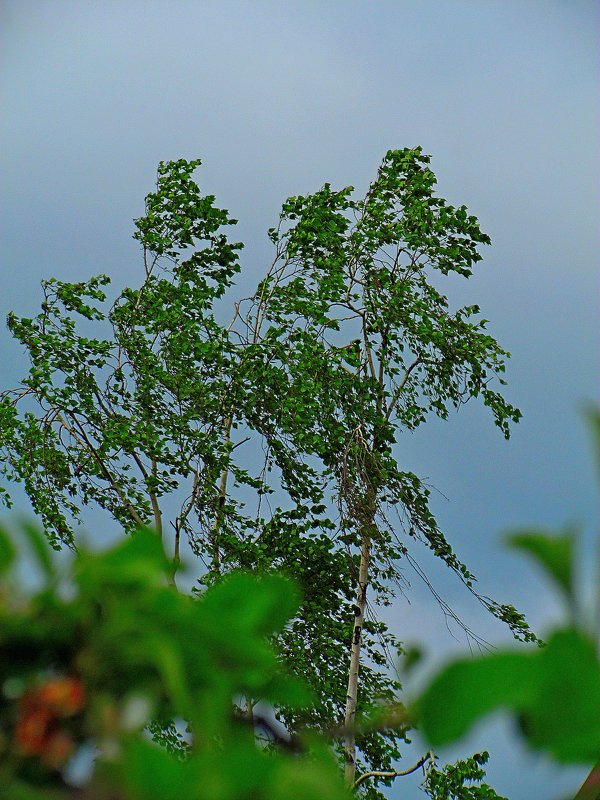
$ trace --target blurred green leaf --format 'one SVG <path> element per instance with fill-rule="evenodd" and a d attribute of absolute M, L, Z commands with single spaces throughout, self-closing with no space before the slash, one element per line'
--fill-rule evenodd
<path fill-rule="evenodd" d="M 10 569 L 14 562 L 16 555 L 16 550 L 13 544 L 9 533 L 0 525 L 0 575 L 5 574 Z"/>
<path fill-rule="evenodd" d="M 464 659 L 451 664 L 440 672 L 420 698 L 416 707 L 421 729 L 432 746 L 441 746 L 457 740 L 464 735 L 477 720 L 500 708 L 522 708 L 530 704 L 534 696 L 532 661 L 528 653 L 505 653 L 477 659 Z"/>
<path fill-rule="evenodd" d="M 404 650 L 403 657 L 400 662 L 400 665 L 405 675 L 409 675 L 418 664 L 421 663 L 424 655 L 423 649 L 417 645 L 413 644 Z"/>
<path fill-rule="evenodd" d="M 568 763 L 589 763 L 595 760 L 600 749 L 600 667 L 594 643 L 579 631 L 571 628 L 554 633 L 546 646 L 534 652 L 514 653 L 507 652 L 478 659 L 462 660 L 449 665 L 436 677 L 418 701 L 417 708 L 423 732 L 433 746 L 449 744 L 459 739 L 479 720 L 496 710 L 506 710 L 518 716 L 523 734 L 533 748 L 547 751 L 558 761 Z"/>
<path fill-rule="evenodd" d="M 546 646 L 535 655 L 535 695 L 525 711 L 526 736 L 534 748 L 548 750 L 557 761 L 568 763 L 589 763 L 596 760 L 600 751 L 600 669 L 595 644 L 582 633 L 574 629 L 567 629 L 553 634 Z"/>
<path fill-rule="evenodd" d="M 172 697 L 177 713 L 184 714 L 191 706 L 191 700 L 188 688 L 185 669 L 182 657 L 176 642 L 172 642 L 165 636 L 154 636 L 150 635 L 143 636 L 143 646 L 148 647 L 154 662 L 157 666 L 163 679 L 165 687 Z"/>
<path fill-rule="evenodd" d="M 311 756 L 311 770 L 306 769 L 302 761 L 297 759 L 281 760 L 277 766 L 270 791 L 269 800 L 287 800 L 292 796 L 297 800 L 348 800 L 353 795 L 345 789 L 339 778 L 339 772 L 331 754 L 323 746 L 317 746 Z M 293 786 L 293 792 L 289 791 Z"/>
<path fill-rule="evenodd" d="M 291 581 L 279 575 L 269 574 L 259 577 L 243 572 L 236 572 L 226 577 L 201 599 L 206 613 L 211 615 L 215 621 L 228 619 L 235 620 L 249 633 L 267 636 L 279 630 L 297 610 L 299 602 L 298 593 Z"/>
<path fill-rule="evenodd" d="M 584 408 L 584 412 L 592 438 L 592 444 L 597 467 L 600 476 L 600 408 L 593 404 L 589 404 Z"/>
<path fill-rule="evenodd" d="M 287 674 L 282 674 L 274 677 L 264 689 L 264 698 L 276 706 L 285 706 L 291 709 L 306 709 L 314 706 L 315 701 L 314 692 L 301 679 L 293 677 Z"/>
<path fill-rule="evenodd" d="M 574 566 L 576 537 L 574 532 L 566 532 L 560 535 L 550 535 L 546 532 L 528 529 L 524 529 L 510 534 L 506 539 L 508 546 L 530 555 L 559 586 L 566 594 L 568 598 L 572 599 L 574 594 Z"/>
<path fill-rule="evenodd" d="M 271 775 L 279 760 L 262 752 L 256 748 L 250 736 L 229 740 L 227 748 L 206 752 L 196 760 L 196 772 L 198 779 L 197 788 L 194 797 L 203 800 L 239 800 L 246 797 L 250 800 L 266 798 L 271 799 Z"/>
<path fill-rule="evenodd" d="M 50 789 L 45 789 L 34 787 L 29 782 L 25 783 L 20 781 L 11 781 L 10 788 L 10 796 L 6 795 L 7 800 L 36 800 L 65 800 L 65 796 L 63 792 Z"/>
<path fill-rule="evenodd" d="M 116 547 L 101 553 L 80 552 L 77 564 L 77 573 L 80 584 L 87 592 L 97 589 L 106 583 L 141 588 L 157 588 L 164 585 L 169 566 L 160 540 L 155 533 L 147 529 L 139 529 L 128 536 Z"/>
<path fill-rule="evenodd" d="M 149 742 L 134 740 L 129 743 L 124 752 L 123 763 L 125 767 L 123 776 L 128 795 L 133 800 L 179 800 L 196 797 L 194 775 L 189 765 L 180 761 L 164 750 Z"/>

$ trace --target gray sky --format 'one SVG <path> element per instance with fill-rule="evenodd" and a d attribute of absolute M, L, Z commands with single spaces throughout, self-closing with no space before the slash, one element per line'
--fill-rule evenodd
<path fill-rule="evenodd" d="M 581 402 L 597 396 L 597 210 L 598 163 L 596 3 L 583 0 L 442 0 L 259 2 L 106 1 L 102 3 L 16 0 L 0 4 L 0 129 L 2 184 L 0 313 L 34 314 L 40 302 L 39 281 L 45 277 L 79 280 L 100 272 L 109 273 L 118 289 L 141 279 L 137 243 L 131 239 L 132 218 L 141 214 L 159 159 L 202 157 L 199 184 L 240 220 L 236 234 L 244 242 L 242 288 L 253 287 L 272 255 L 265 231 L 275 223 L 281 203 L 289 195 L 315 191 L 325 182 L 365 190 L 386 150 L 420 144 L 431 157 L 441 196 L 470 208 L 494 241 L 472 281 L 451 284 L 451 297 L 461 304 L 479 303 L 493 333 L 511 353 L 508 396 L 525 414 L 508 444 L 480 408 L 472 404 L 445 423 L 432 422 L 416 434 L 400 437 L 400 462 L 430 480 L 444 494 L 433 498 L 439 522 L 488 595 L 518 605 L 540 629 L 558 614 L 537 572 L 500 546 L 499 532 L 526 523 L 556 527 L 568 520 L 581 521 L 586 532 L 582 574 L 589 576 L 595 513 L 590 449 L 578 411 Z M 560 773 L 540 758 L 529 756 L 512 741 L 507 723 L 483 725 L 459 751 L 463 754 L 485 747 L 491 750 L 490 783 L 512 800 L 558 797 L 577 786 L 582 770 Z M 401 599 L 388 616 L 395 631 L 407 641 L 426 640 L 432 664 L 463 646 L 453 640 L 428 593 L 411 574 L 411 606 Z M 422 561 L 449 601 L 482 634 L 497 642 L 506 637 L 426 556 Z M 0 386 L 5 389 L 24 374 L 27 362 L 1 328 Z M 421 796 L 415 785 L 406 782 L 390 790 L 390 798 Z"/>

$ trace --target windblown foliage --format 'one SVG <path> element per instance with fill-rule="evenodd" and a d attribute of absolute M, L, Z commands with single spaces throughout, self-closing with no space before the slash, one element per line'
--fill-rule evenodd
<path fill-rule="evenodd" d="M 287 199 L 277 228 L 268 232 L 277 252 L 272 266 L 252 297 L 235 303 L 232 321 L 222 322 L 225 297 L 239 271 L 238 244 L 223 231 L 236 221 L 200 191 L 192 176 L 200 161 L 160 163 L 156 191 L 148 195 L 135 235 L 142 248 L 144 275 L 140 288 L 124 290 L 107 309 L 104 275 L 77 284 L 46 280 L 41 311 L 34 319 L 9 316 L 9 328 L 30 354 L 31 370 L 21 386 L 0 396 L 0 446 L 4 476 L 23 485 L 54 547 L 76 546 L 76 526 L 87 503 L 99 504 L 128 532 L 151 524 L 172 552 L 176 572 L 182 535 L 204 564 L 200 585 L 212 585 L 237 568 L 261 572 L 278 571 L 293 577 L 300 588 L 300 605 L 293 619 L 275 638 L 289 670 L 306 679 L 318 701 L 309 709 L 281 705 L 278 714 L 291 732 L 310 726 L 321 731 L 345 727 L 347 740 L 337 742 L 351 782 L 357 769 L 390 771 L 406 732 L 401 729 L 361 732 L 361 725 L 382 703 L 397 701 L 401 686 L 389 668 L 400 647 L 367 600 L 387 604 L 393 600 L 400 562 L 416 563 L 415 543 L 421 542 L 448 565 L 486 608 L 509 625 L 517 638 L 534 639 L 520 613 L 477 592 L 475 578 L 454 551 L 429 511 L 427 487 L 397 463 L 393 445 L 400 431 L 416 429 L 431 412 L 443 418 L 471 398 L 480 396 L 506 438 L 520 414 L 494 387 L 509 354 L 489 335 L 475 305 L 453 311 L 437 284 L 452 271 L 468 278 L 489 239 L 463 205 L 457 209 L 434 195 L 435 179 L 420 148 L 388 152 L 364 199 L 352 200 L 352 186 L 336 192 L 327 184 L 313 195 Z M 262 695 L 249 693 L 242 702 L 248 714 Z M 369 798 L 381 797 L 375 782 L 360 788 Z"/>

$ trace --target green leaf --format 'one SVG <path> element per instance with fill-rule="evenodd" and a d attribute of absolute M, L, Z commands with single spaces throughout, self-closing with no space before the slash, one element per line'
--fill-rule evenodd
<path fill-rule="evenodd" d="M 4 527 L 0 526 L 0 575 L 7 573 L 7 572 L 15 561 L 16 551 L 9 533 L 8 533 Z"/>
<path fill-rule="evenodd" d="M 125 757 L 122 762 L 126 767 L 124 771 L 124 778 L 129 797 L 139 800 L 147 800 L 151 798 L 155 800 L 178 800 L 195 795 L 194 777 L 189 766 L 153 744 L 137 740 L 130 743 L 125 752 Z"/>
<path fill-rule="evenodd" d="M 164 578 L 170 568 L 161 543 L 156 533 L 146 529 L 139 529 L 114 548 L 104 553 L 98 554 L 80 553 L 78 560 L 78 572 L 80 584 L 89 590 L 106 583 L 115 585 L 120 584 L 140 587 L 156 587 L 164 584 Z"/>
<path fill-rule="evenodd" d="M 596 760 L 600 751 L 600 669 L 595 643 L 581 632 L 574 629 L 567 629 L 554 633 L 546 646 L 536 654 L 536 690 L 534 702 L 523 718 L 524 732 L 533 747 L 548 750 L 557 761 L 568 763 L 590 763 Z"/>
<path fill-rule="evenodd" d="M 569 599 L 573 599 L 574 591 L 574 565 L 576 537 L 574 532 L 569 532 L 559 535 L 548 535 L 547 532 L 527 529 L 509 534 L 506 540 L 511 547 L 522 552 L 529 554 L 559 586 L 566 594 Z"/>
<path fill-rule="evenodd" d="M 49 789 L 32 786 L 31 782 L 26 782 L 16 781 L 10 778 L 10 796 L 11 800 L 64 800 L 65 796 L 63 791 L 53 789 Z M 0 776 L 1 781 L 3 776 Z"/>
<path fill-rule="evenodd" d="M 403 653 L 403 658 L 401 659 L 400 666 L 404 674 L 407 675 L 411 674 L 416 666 L 422 661 L 424 654 L 422 648 L 414 644 L 407 647 L 406 648 Z"/>
<path fill-rule="evenodd" d="M 482 717 L 500 708 L 522 708 L 531 704 L 534 690 L 533 683 L 534 666 L 528 653 L 504 653 L 477 659 L 460 660 L 448 666 L 440 672 L 418 701 L 416 708 L 421 729 L 428 740 L 434 747 L 451 743 L 459 739 Z"/>
<path fill-rule="evenodd" d="M 257 576 L 239 572 L 229 576 L 214 587 L 203 599 L 203 605 L 206 612 L 213 613 L 215 619 L 233 618 L 241 630 L 266 635 L 276 632 L 284 626 L 297 609 L 299 600 L 297 592 L 292 582 L 282 576 L 271 574 L 263 576 L 257 580 Z"/>
<path fill-rule="evenodd" d="M 424 734 L 433 746 L 445 745 L 457 741 L 478 721 L 494 711 L 503 709 L 514 713 L 520 721 L 522 733 L 534 749 L 547 751 L 558 761 L 566 763 L 590 763 L 596 760 L 600 747 L 600 666 L 594 642 L 576 629 L 569 628 L 554 633 L 546 646 L 533 652 L 515 653 L 506 652 L 482 658 L 458 661 L 446 667 L 434 680 L 418 701 L 416 707 Z"/>
<path fill-rule="evenodd" d="M 323 746 L 316 746 L 311 754 L 311 768 L 307 769 L 307 764 L 298 759 L 281 759 L 278 764 L 272 782 L 269 787 L 269 800 L 287 800 L 292 796 L 289 788 L 293 786 L 293 797 L 297 800 L 349 800 L 351 795 L 344 787 L 341 781 L 337 767 L 330 753 Z"/>

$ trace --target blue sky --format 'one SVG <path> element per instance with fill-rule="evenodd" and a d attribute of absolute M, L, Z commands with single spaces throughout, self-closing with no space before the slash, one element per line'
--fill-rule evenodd
<path fill-rule="evenodd" d="M 449 291 L 458 304 L 479 303 L 492 333 L 510 352 L 508 397 L 525 415 L 507 444 L 482 410 L 472 404 L 445 423 L 435 422 L 399 440 L 398 459 L 444 492 L 433 498 L 440 525 L 492 597 L 517 604 L 540 629 L 559 614 L 537 572 L 502 547 L 498 534 L 518 524 L 558 526 L 571 519 L 585 527 L 582 576 L 589 579 L 596 513 L 590 449 L 578 410 L 582 402 L 598 396 L 597 343 L 598 80 L 596 3 L 583 0 L 441 0 L 260 2 L 155 0 L 94 3 L 20 0 L 0 4 L 0 61 L 2 181 L 0 313 L 33 314 L 40 302 L 39 281 L 45 277 L 79 280 L 102 271 L 109 274 L 117 288 L 139 281 L 140 265 L 130 219 L 140 214 L 160 159 L 201 157 L 200 185 L 240 220 L 237 235 L 243 241 L 241 289 L 252 287 L 272 256 L 266 233 L 286 196 L 314 191 L 325 182 L 365 190 L 387 148 L 421 145 L 430 154 L 442 197 L 470 208 L 494 242 L 472 281 L 452 284 Z M 491 749 L 490 781 L 512 800 L 558 798 L 576 787 L 582 770 L 560 773 L 513 742 L 508 724 L 500 720 L 484 726 L 459 750 Z M 391 626 L 406 641 L 426 640 L 431 665 L 465 646 L 448 635 L 443 617 L 418 579 L 408 573 L 411 604 L 401 599 L 388 615 Z M 424 557 L 422 562 L 452 605 L 486 638 L 500 642 L 505 636 L 442 571 Z M 1 328 L 0 387 L 10 387 L 24 374 L 27 361 Z M 403 783 L 390 791 L 390 798 L 421 797 L 415 784 Z"/>

